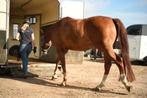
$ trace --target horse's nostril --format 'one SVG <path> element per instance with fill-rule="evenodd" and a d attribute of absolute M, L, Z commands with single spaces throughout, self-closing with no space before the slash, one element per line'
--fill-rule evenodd
<path fill-rule="evenodd" d="M 43 54 L 47 54 L 47 51 L 49 50 L 42 49 Z"/>

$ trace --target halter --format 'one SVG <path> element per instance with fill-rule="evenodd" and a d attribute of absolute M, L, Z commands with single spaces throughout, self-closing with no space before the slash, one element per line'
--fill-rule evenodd
<path fill-rule="evenodd" d="M 47 43 L 45 44 L 49 46 L 47 49 L 43 49 L 43 53 L 46 54 L 47 54 L 47 50 L 48 52 L 52 45 L 52 42 L 50 41 Z"/>

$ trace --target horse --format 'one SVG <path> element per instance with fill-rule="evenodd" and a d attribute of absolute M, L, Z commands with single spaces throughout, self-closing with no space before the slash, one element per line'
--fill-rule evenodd
<path fill-rule="evenodd" d="M 63 71 L 63 80 L 61 84 L 61 85 L 66 86 L 67 79 L 66 75 L 66 66 L 65 55 L 68 51 L 69 49 L 71 50 L 80 51 L 84 51 L 88 49 L 98 49 L 104 53 L 104 74 L 102 80 L 100 84 L 96 86 L 96 90 L 100 90 L 104 85 L 110 70 L 112 64 L 111 60 L 115 62 L 119 70 L 120 75 L 119 79 L 123 84 L 129 93 L 132 87 L 129 83 L 129 82 L 133 82 L 135 80 L 135 76 L 133 70 L 131 66 L 129 55 L 129 49 L 127 36 L 127 32 L 123 24 L 120 19 L 116 18 L 113 18 L 105 16 L 94 16 L 89 18 L 81 19 L 74 19 L 70 17 L 66 17 L 61 19 L 55 23 L 48 26 L 43 30 L 44 32 L 44 41 L 43 50 L 45 50 L 50 46 L 49 42 L 51 41 L 52 43 L 56 48 L 58 56 L 57 57 L 55 70 L 57 69 L 57 65 L 61 62 L 61 64 Z M 114 52 L 113 45 L 117 38 L 119 38 L 121 47 L 121 56 L 118 55 Z M 56 73 L 56 71 L 54 71 L 54 76 Z"/>

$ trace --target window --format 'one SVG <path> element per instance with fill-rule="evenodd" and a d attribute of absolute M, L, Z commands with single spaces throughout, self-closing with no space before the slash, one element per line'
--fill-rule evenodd
<path fill-rule="evenodd" d="M 32 24 L 35 24 L 37 21 L 36 17 L 31 16 L 33 17 L 29 17 L 25 20 L 28 22 Z"/>
<path fill-rule="evenodd" d="M 140 25 L 132 25 L 134 26 L 129 26 L 127 29 L 128 34 L 131 35 L 142 35 L 142 26 Z"/>
<path fill-rule="evenodd" d="M 18 31 L 18 24 L 13 24 L 13 39 L 16 39 L 16 35 Z"/>

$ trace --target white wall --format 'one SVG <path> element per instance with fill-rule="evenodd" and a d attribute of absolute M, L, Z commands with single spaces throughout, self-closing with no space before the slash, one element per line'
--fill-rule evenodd
<path fill-rule="evenodd" d="M 64 0 L 60 1 L 61 3 L 61 9 L 60 13 L 61 17 L 60 15 L 61 18 L 68 16 L 74 18 L 80 19 L 84 18 L 84 4 L 83 0 Z"/>
<path fill-rule="evenodd" d="M 6 30 L 6 0 L 0 0 L 0 30 Z"/>

